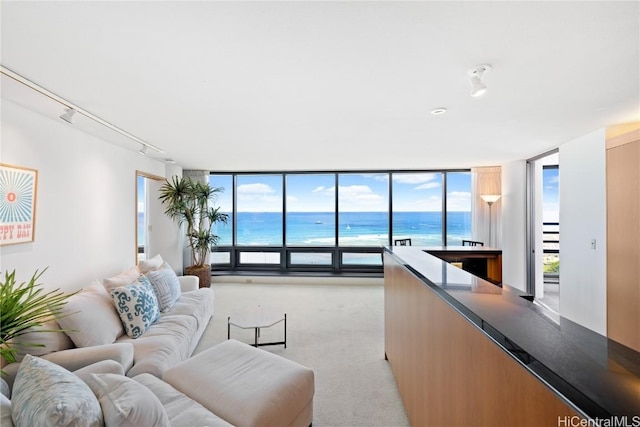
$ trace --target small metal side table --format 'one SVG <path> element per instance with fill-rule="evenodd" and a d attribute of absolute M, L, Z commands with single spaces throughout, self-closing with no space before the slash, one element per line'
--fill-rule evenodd
<path fill-rule="evenodd" d="M 279 314 L 272 311 L 263 309 L 261 306 L 228 317 L 228 339 L 230 339 L 231 325 L 243 329 L 255 329 L 255 340 L 253 346 L 255 347 L 271 345 L 283 345 L 286 349 L 287 333 L 287 313 Z M 284 336 L 283 341 L 259 343 L 260 333 L 260 329 L 274 326 L 280 322 L 284 322 Z"/>

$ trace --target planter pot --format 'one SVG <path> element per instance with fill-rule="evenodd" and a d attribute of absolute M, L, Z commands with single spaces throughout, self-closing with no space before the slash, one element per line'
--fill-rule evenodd
<path fill-rule="evenodd" d="M 199 279 L 199 288 L 207 287 L 206 288 L 210 287 L 211 281 L 211 270 L 210 265 L 206 264 L 200 267 L 194 266 L 185 267 L 184 274 L 187 275 L 197 276 Z"/>

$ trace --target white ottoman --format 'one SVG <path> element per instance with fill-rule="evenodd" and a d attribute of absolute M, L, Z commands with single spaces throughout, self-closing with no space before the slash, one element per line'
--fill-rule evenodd
<path fill-rule="evenodd" d="M 314 385 L 314 374 L 312 370 L 299 364 L 274 354 L 231 339 L 223 342 L 165 371 L 162 379 L 228 422 L 239 427 L 246 426 L 257 427 L 264 426 L 275 427 L 294 426 L 307 427 L 312 424 Z"/>

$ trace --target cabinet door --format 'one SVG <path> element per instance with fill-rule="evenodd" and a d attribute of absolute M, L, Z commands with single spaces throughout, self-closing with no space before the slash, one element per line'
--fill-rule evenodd
<path fill-rule="evenodd" d="M 634 349 L 640 352 L 640 148 L 640 141 L 636 137 L 629 142 L 607 149 L 607 333 L 610 338 Z"/>

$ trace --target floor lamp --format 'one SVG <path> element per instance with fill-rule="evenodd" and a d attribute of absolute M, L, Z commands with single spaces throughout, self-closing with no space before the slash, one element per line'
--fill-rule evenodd
<path fill-rule="evenodd" d="M 496 195 L 491 194 L 487 195 L 480 195 L 481 198 L 488 204 L 489 208 L 489 212 L 490 216 L 489 221 L 489 246 L 492 246 L 492 207 L 493 203 L 494 203 L 501 198 L 501 195 Z"/>

